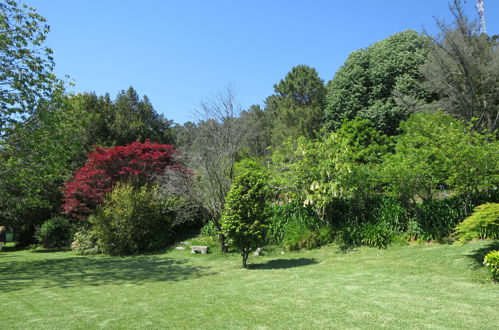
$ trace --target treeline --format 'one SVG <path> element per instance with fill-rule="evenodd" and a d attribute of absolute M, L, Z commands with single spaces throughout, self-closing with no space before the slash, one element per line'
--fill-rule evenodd
<path fill-rule="evenodd" d="M 239 110 L 234 89 L 227 87 L 203 102 L 198 109 L 198 121 L 176 124 L 156 112 L 146 95 L 142 99 L 132 87 L 121 92 L 114 98 L 87 93 L 74 95 L 65 93 L 62 82 L 53 77 L 51 51 L 42 45 L 49 28 L 44 25 L 45 20 L 33 11 L 9 1 L 1 5 L 5 31 L 24 31 L 2 41 L 2 61 L 13 65 L 3 72 L 0 131 L 0 223 L 15 229 L 19 244 L 27 245 L 38 241 L 51 246 L 66 245 L 71 241 L 81 253 L 109 252 L 113 254 L 136 253 L 165 246 L 190 231 L 201 228 L 204 234 L 218 235 L 224 252 L 230 245 L 239 249 L 254 248 L 255 244 L 279 244 L 291 248 L 312 248 L 336 240 L 346 246 L 361 244 L 383 247 L 395 240 L 447 240 L 457 225 L 479 204 L 499 201 L 499 150 L 497 125 L 499 117 L 499 64 L 498 37 L 481 34 L 463 13 L 459 0 L 451 8 L 456 21 L 451 26 L 437 21 L 441 33 L 434 37 L 412 31 L 401 32 L 352 53 L 326 85 L 315 69 L 305 65 L 296 66 L 274 86 L 274 92 L 261 105 Z M 19 53 L 34 61 L 28 70 L 16 61 Z M 251 220 L 239 212 L 244 209 L 256 219 Z M 248 233 L 248 239 L 239 239 L 235 233 Z M 261 193 L 251 188 L 252 184 L 262 188 Z M 38 52 L 34 54 L 30 45 L 37 45 Z M 257 220 L 262 228 L 250 223 Z"/>

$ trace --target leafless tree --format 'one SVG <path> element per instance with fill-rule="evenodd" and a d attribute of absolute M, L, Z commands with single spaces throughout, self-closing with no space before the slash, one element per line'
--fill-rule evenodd
<path fill-rule="evenodd" d="M 196 176 L 196 189 L 199 199 L 209 214 L 216 228 L 221 231 L 220 221 L 225 203 L 225 199 L 234 175 L 234 165 L 239 151 L 244 142 L 252 132 L 251 128 L 247 121 L 240 117 L 241 109 L 237 103 L 235 90 L 232 86 L 228 86 L 201 103 L 196 115 L 198 119 L 196 136 L 191 146 L 187 148 L 185 156 L 189 166 L 194 172 Z M 224 235 L 220 234 L 220 240 L 223 252 L 227 251 Z"/>

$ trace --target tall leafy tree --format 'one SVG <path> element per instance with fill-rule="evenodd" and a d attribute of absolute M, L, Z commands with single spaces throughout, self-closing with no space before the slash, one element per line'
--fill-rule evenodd
<path fill-rule="evenodd" d="M 172 121 L 168 120 L 162 115 L 157 113 L 146 95 L 141 99 L 135 90 L 131 86 L 129 89 L 121 91 L 113 101 L 108 94 L 102 96 L 98 96 L 93 93 L 86 93 L 69 96 L 70 103 L 76 109 L 86 112 L 87 120 L 85 124 L 86 130 L 86 134 L 83 138 L 87 140 L 89 146 L 95 145 L 106 146 L 122 145 L 137 141 L 144 141 L 148 139 L 152 141 L 165 144 L 169 144 L 173 143 L 174 137 L 171 127 Z"/>
<path fill-rule="evenodd" d="M 410 112 L 407 107 L 399 105 L 397 98 L 394 94 L 399 93 L 407 95 L 420 102 L 426 102 L 432 99 L 433 95 L 423 90 L 420 85 L 423 78 L 419 70 L 420 66 L 426 61 L 428 54 L 428 39 L 414 31 L 409 30 L 391 36 L 368 47 L 352 53 L 327 86 L 327 91 L 325 111 L 325 125 L 330 130 L 337 130 L 343 122 L 358 117 L 371 120 L 377 128 L 387 134 L 395 134 L 401 120 L 406 119 Z"/>
<path fill-rule="evenodd" d="M 171 143 L 173 142 L 170 130 L 169 129 L 172 123 L 155 111 L 147 96 L 140 99 L 136 91 L 131 87 L 125 91 L 121 91 L 116 98 L 113 105 L 114 115 L 114 119 L 111 124 L 110 128 L 116 145 L 123 145 L 135 141 L 143 141 L 147 139 L 161 143 Z"/>
<path fill-rule="evenodd" d="M 315 137 L 322 124 L 323 110 L 325 91 L 324 83 L 315 69 L 305 65 L 299 65 L 292 68 L 290 72 L 279 83 L 274 85 L 275 94 L 268 97 L 265 102 L 267 111 L 272 124 L 271 137 L 273 145 L 281 145 L 284 140 L 289 137 L 296 138 L 303 136 L 310 138 Z"/>
<path fill-rule="evenodd" d="M 6 137 L 0 155 L 0 222 L 11 226 L 21 235 L 20 240 L 21 245 L 31 243 L 32 235 L 36 227 L 53 214 L 56 213 L 62 197 L 60 187 L 71 175 L 74 169 L 79 166 L 86 148 L 85 141 L 81 137 L 85 135 L 84 126 L 85 120 L 85 113 L 74 109 L 68 104 L 67 99 L 59 93 L 53 96 L 50 102 L 46 102 L 43 106 L 43 111 L 39 111 L 31 117 L 29 121 L 24 123 L 22 129 L 19 127 Z"/>
<path fill-rule="evenodd" d="M 460 0 L 455 0 L 450 9 L 454 19 L 453 25 L 449 25 L 442 21 L 437 21 L 437 25 L 440 31 L 439 35 L 431 39 L 429 61 L 421 68 L 426 80 L 424 87 L 429 91 L 435 93 L 440 97 L 435 107 L 442 109 L 459 119 L 473 121 L 473 127 L 478 130 L 487 129 L 492 132 L 498 128 L 499 120 L 499 42 L 497 37 L 490 37 L 485 34 L 479 34 L 477 25 L 469 20 L 464 13 Z"/>
<path fill-rule="evenodd" d="M 85 120 L 83 124 L 85 128 L 85 132 L 82 136 L 86 143 L 87 147 L 85 153 L 90 150 L 88 148 L 94 145 L 105 146 L 109 146 L 114 145 L 114 134 L 111 129 L 111 126 L 114 121 L 115 115 L 114 116 L 113 102 L 108 93 L 102 96 L 98 96 L 94 93 L 82 93 L 74 95 L 68 95 L 68 102 L 72 108 L 83 113 Z"/>
<path fill-rule="evenodd" d="M 54 65 L 51 49 L 44 45 L 49 28 L 45 18 L 38 14 L 34 8 L 21 5 L 16 1 L 7 0 L 0 3 L 0 142 L 6 134 L 18 124 L 22 124 L 34 114 L 40 101 L 49 99 L 56 82 L 55 76 L 52 72 Z"/>

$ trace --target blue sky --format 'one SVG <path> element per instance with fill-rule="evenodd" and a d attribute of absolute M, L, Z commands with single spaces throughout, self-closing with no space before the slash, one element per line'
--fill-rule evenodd
<path fill-rule="evenodd" d="M 95 92 L 99 95 L 109 92 L 113 99 L 120 90 L 133 86 L 140 95 L 147 95 L 158 112 L 179 123 L 192 119 L 192 112 L 201 101 L 228 84 L 234 85 L 238 91 L 238 100 L 243 109 L 253 104 L 262 104 L 265 98 L 273 93 L 273 85 L 285 76 L 293 66 L 303 63 L 316 68 L 323 81 L 329 81 L 350 53 L 406 29 L 435 32 L 434 16 L 451 22 L 447 0 L 360 0 L 356 1 L 322 0 L 143 0 L 24 0 L 48 19 L 51 29 L 47 43 L 55 52 L 56 72 L 59 76 L 68 75 L 75 81 L 74 92 Z M 488 35 L 499 34 L 499 0 L 484 0 Z M 465 8 L 470 17 L 476 18 L 475 1 L 467 0 Z"/>

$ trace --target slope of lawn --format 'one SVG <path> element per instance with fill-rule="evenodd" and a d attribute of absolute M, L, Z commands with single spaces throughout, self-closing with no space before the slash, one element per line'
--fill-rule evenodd
<path fill-rule="evenodd" d="M 277 249 L 259 257 L 251 256 L 249 260 L 251 269 L 240 269 L 241 257 L 235 254 L 224 256 L 217 252 L 207 255 L 191 255 L 189 251 L 170 250 L 164 253 L 130 257 L 78 256 L 71 252 L 40 252 L 20 251 L 0 253 L 0 315 L 4 329 L 97 328 L 173 328 L 177 329 L 292 328 L 400 328 L 497 329 L 499 322 L 499 284 L 492 284 L 480 262 L 487 250 L 499 248 L 498 242 L 472 242 L 462 247 L 443 245 L 393 247 L 383 250 L 365 247 L 343 253 L 335 246 L 309 251 L 283 253 Z"/>

